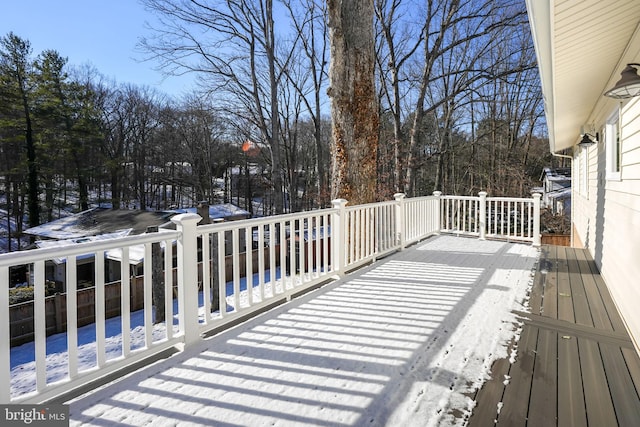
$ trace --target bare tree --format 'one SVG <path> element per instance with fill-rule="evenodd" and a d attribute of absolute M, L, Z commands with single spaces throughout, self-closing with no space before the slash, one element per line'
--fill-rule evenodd
<path fill-rule="evenodd" d="M 499 194 L 527 194 L 538 173 L 531 169 L 529 154 L 543 115 L 543 104 L 537 72 L 531 65 L 535 62 L 535 54 L 527 33 L 523 31 L 517 31 L 500 40 L 488 55 L 485 68 L 496 74 L 500 74 L 502 68 L 507 67 L 514 71 L 510 74 L 477 87 L 476 93 L 481 101 L 477 103 L 475 114 L 476 120 L 475 158 L 477 165 L 476 172 L 478 177 L 484 184 L 485 188 Z M 510 64 L 497 58 L 510 58 Z"/>
<path fill-rule="evenodd" d="M 454 126 L 452 113 L 468 102 L 465 97 L 474 90 L 476 82 L 502 78 L 515 70 L 503 68 L 493 73 L 482 67 L 482 61 L 504 34 L 501 30 L 519 25 L 526 19 L 526 12 L 523 6 L 511 0 L 465 0 L 416 2 L 395 0 L 376 0 L 376 13 L 380 36 L 378 48 L 378 64 L 380 69 L 383 101 L 393 117 L 395 157 L 395 188 L 414 195 L 414 175 L 419 164 L 416 160 L 417 148 L 423 145 L 421 131 L 425 119 L 433 114 L 437 121 L 446 120 Z M 443 132 L 433 156 L 440 156 L 435 185 L 440 186 L 446 158 L 443 154 L 448 148 L 448 139 L 453 134 Z M 419 36 L 414 30 L 414 22 L 422 23 Z M 403 124 L 410 122 L 408 129 L 404 130 Z"/>
<path fill-rule="evenodd" d="M 142 47 L 154 58 L 160 60 L 164 71 L 177 74 L 196 72 L 217 106 L 232 115 L 237 115 L 250 120 L 260 132 L 260 139 L 270 147 L 272 170 L 272 183 L 277 214 L 283 212 L 284 208 L 282 164 L 281 160 L 278 91 L 278 85 L 282 75 L 282 70 L 277 61 L 278 57 L 274 25 L 273 0 L 228 0 L 212 3 L 190 0 L 178 2 L 170 0 L 143 0 L 144 4 L 157 14 L 160 23 L 154 28 L 156 37 L 142 41 Z"/>
<path fill-rule="evenodd" d="M 330 31 L 331 58 L 329 75 L 330 79 L 330 87 L 328 93 L 331 99 L 332 131 L 332 198 L 344 198 L 356 204 L 376 201 L 376 166 L 379 125 L 379 113 L 375 85 L 375 69 L 373 23 L 373 0 L 328 0 L 328 24 Z"/>
<path fill-rule="evenodd" d="M 176 139 L 172 142 L 181 147 L 183 160 L 190 163 L 193 176 L 193 182 L 197 201 L 205 200 L 209 203 L 213 201 L 215 188 L 213 180 L 220 170 L 220 164 L 224 159 L 220 154 L 223 150 L 223 142 L 227 137 L 228 127 L 222 119 L 196 96 L 192 95 L 185 98 L 180 107 L 175 120 Z"/>
<path fill-rule="evenodd" d="M 315 144 L 315 170 L 317 186 L 317 202 L 319 206 L 327 206 L 329 195 L 327 191 L 330 180 L 329 173 L 329 148 L 324 135 L 322 123 L 323 109 L 322 95 L 326 88 L 328 60 L 328 28 L 326 24 L 327 13 L 325 1 L 320 0 L 283 0 L 288 11 L 295 31 L 295 48 L 300 52 L 290 59 L 285 57 L 291 63 L 285 70 L 285 75 L 289 84 L 293 86 L 298 93 L 313 124 L 313 136 Z"/>
<path fill-rule="evenodd" d="M 379 70 L 380 86 L 380 98 L 388 110 L 393 132 L 389 143 L 393 168 L 393 178 L 391 185 L 394 191 L 405 191 L 403 159 L 406 155 L 405 150 L 406 137 L 403 122 L 407 117 L 403 100 L 407 93 L 407 89 L 403 85 L 403 81 L 407 77 L 402 75 L 404 69 L 415 54 L 421 44 L 420 27 L 403 22 L 403 15 L 407 12 L 401 0 L 378 0 L 374 1 L 376 20 L 378 27 L 376 58 Z"/>

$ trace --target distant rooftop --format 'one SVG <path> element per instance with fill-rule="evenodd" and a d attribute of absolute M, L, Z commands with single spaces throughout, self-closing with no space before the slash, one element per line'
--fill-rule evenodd
<path fill-rule="evenodd" d="M 85 211 L 25 230 L 25 233 L 42 238 L 57 239 L 71 239 L 110 233 L 125 229 L 131 229 L 131 234 L 139 234 L 146 231 L 147 226 L 160 226 L 168 222 L 172 216 L 176 214 L 176 211 L 150 211 L 128 210 L 116 210 L 105 208 L 96 208 Z"/>
<path fill-rule="evenodd" d="M 149 226 L 157 226 L 163 228 L 171 228 L 170 218 L 178 213 L 197 212 L 197 207 L 184 209 L 161 211 L 117 210 L 106 208 L 96 208 L 85 211 L 25 230 L 26 234 L 47 239 L 76 239 L 86 237 L 118 232 L 124 230 L 129 230 L 129 234 L 143 234 Z M 231 204 L 211 205 L 209 211 L 211 219 L 222 219 L 229 220 L 249 217 L 249 213 Z"/>
<path fill-rule="evenodd" d="M 224 204 L 217 204 L 209 206 L 209 217 L 213 220 L 218 219 L 233 220 L 242 219 L 246 219 L 250 217 L 250 213 L 246 210 L 242 209 L 235 205 L 230 203 Z M 192 208 L 180 209 L 176 211 L 182 213 L 198 213 L 198 208 L 193 207 Z"/>
<path fill-rule="evenodd" d="M 560 180 L 571 180 L 571 168 L 552 168 L 546 167 L 548 168 L 544 168 L 542 175 L 540 179 L 542 182 L 545 178 L 549 180 L 555 181 Z"/>

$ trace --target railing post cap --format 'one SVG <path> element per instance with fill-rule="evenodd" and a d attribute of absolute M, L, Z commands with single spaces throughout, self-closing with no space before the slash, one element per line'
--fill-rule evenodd
<path fill-rule="evenodd" d="M 400 201 L 403 200 L 406 196 L 406 194 L 404 193 L 396 193 L 395 192 L 394 197 L 396 201 Z"/>
<path fill-rule="evenodd" d="M 532 195 L 534 199 L 540 199 L 542 195 L 539 193 L 533 193 Z"/>
<path fill-rule="evenodd" d="M 195 222 L 197 224 L 202 218 L 201 216 L 195 213 L 182 213 L 184 214 L 179 214 L 172 217 L 171 221 L 176 224 L 182 224 L 191 222 Z"/>
<path fill-rule="evenodd" d="M 477 194 L 481 197 L 483 197 L 487 196 L 488 193 L 485 191 L 481 191 Z"/>
<path fill-rule="evenodd" d="M 442 192 L 440 191 L 434 191 L 433 194 L 434 196 L 438 197 L 442 195 Z"/>
<path fill-rule="evenodd" d="M 345 199 L 335 199 L 331 201 L 333 208 L 338 208 L 346 206 L 346 204 L 349 202 Z"/>

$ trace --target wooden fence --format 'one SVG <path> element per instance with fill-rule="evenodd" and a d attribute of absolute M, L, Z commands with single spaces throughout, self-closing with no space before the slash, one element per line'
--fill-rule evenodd
<path fill-rule="evenodd" d="M 32 341 L 34 337 L 34 306 L 33 301 L 10 305 L 9 313 L 10 321 L 10 342 L 12 347 Z M 67 313 L 66 293 L 59 293 L 45 298 L 46 336 L 66 331 Z M 77 319 L 78 327 L 89 325 L 95 322 L 95 287 L 91 286 L 77 291 Z M 105 284 L 105 319 L 121 315 L 121 285 L 120 281 Z M 136 276 L 131 278 L 130 286 L 131 290 L 130 303 L 131 311 L 139 310 L 144 308 L 144 276 Z M 232 269 L 233 256 L 226 256 L 225 260 L 226 281 L 232 280 L 233 268 Z M 239 258 L 240 270 L 244 278 L 246 253 L 240 253 Z M 258 249 L 252 251 L 254 273 L 257 272 Z M 173 269 L 174 298 L 177 294 L 177 270 Z M 202 263 L 198 263 L 198 275 L 200 286 L 202 285 Z M 269 263 L 269 251 L 265 248 L 265 260 Z M 276 252 L 276 261 L 279 265 L 279 248 Z"/>
<path fill-rule="evenodd" d="M 33 340 L 34 334 L 34 305 L 33 300 L 9 306 L 11 346 L 17 346 Z M 50 335 L 66 331 L 67 308 L 66 299 L 66 293 L 58 293 L 45 299 L 46 334 Z M 90 287 L 77 291 L 77 321 L 79 327 L 93 323 L 95 319 L 95 287 Z M 105 310 L 107 319 L 120 315 L 120 307 L 121 289 L 120 282 L 113 282 L 105 285 Z M 131 304 L 132 310 L 142 309 L 144 296 L 143 283 L 143 276 L 131 278 Z"/>

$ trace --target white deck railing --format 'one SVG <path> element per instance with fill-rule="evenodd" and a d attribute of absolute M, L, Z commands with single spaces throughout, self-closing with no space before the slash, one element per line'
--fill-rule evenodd
<path fill-rule="evenodd" d="M 462 235 L 476 236 L 482 239 L 489 238 L 500 239 L 512 241 L 528 241 L 539 247 L 540 243 L 540 194 L 534 194 L 532 199 L 525 198 L 488 197 L 486 192 L 480 192 L 478 196 L 444 196 L 437 194 L 441 199 L 441 232 Z"/>
<path fill-rule="evenodd" d="M 33 337 L 34 351 L 33 388 L 27 392 L 16 386 L 11 369 L 11 343 L 8 325 L 0 340 L 0 403 L 35 403 L 44 402 L 170 349 L 183 349 L 198 341 L 202 336 L 344 274 L 354 268 L 434 234 L 445 232 L 488 238 L 503 238 L 528 241 L 539 246 L 539 195 L 531 199 L 487 198 L 485 192 L 476 197 L 443 196 L 434 192 L 434 196 L 406 199 L 398 193 L 393 201 L 347 207 L 347 200 L 336 200 L 330 209 L 224 223 L 197 225 L 202 218 L 196 214 L 181 214 L 172 219 L 177 229 L 48 249 L 41 249 L 0 255 L 0 324 L 10 325 L 9 295 L 10 267 L 27 265 L 33 273 L 34 295 Z M 65 378 L 50 379 L 47 370 L 47 332 L 45 282 L 46 264 L 55 259 L 63 259 L 66 265 L 66 315 L 67 365 Z M 88 256 L 94 259 L 95 346 L 90 346 L 95 362 L 90 368 L 82 364 L 84 347 L 78 345 L 77 263 Z M 120 332 L 117 355 L 107 349 L 106 327 L 105 254 L 113 250 L 121 251 L 119 291 Z M 142 325 L 132 325 L 132 281 L 129 270 L 130 252 L 136 251 L 141 245 L 144 249 L 144 262 Z M 153 246 L 158 243 L 163 246 L 162 259 L 163 272 L 159 280 L 163 281 L 165 320 L 155 323 L 152 272 Z M 136 338 L 141 331 L 144 339 Z"/>

